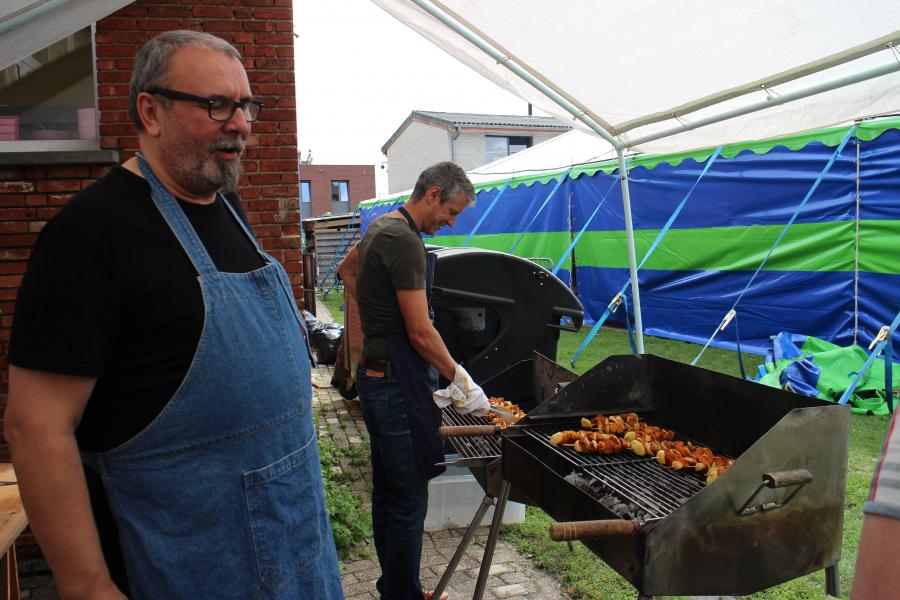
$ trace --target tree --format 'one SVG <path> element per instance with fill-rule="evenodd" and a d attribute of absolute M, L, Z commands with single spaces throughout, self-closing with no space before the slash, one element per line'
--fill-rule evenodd
<path fill-rule="evenodd" d="M 313 163 L 313 157 L 311 149 L 309 149 L 307 153 L 306 158 L 302 158 L 302 150 L 299 154 L 300 158 L 300 164 L 305 165 L 309 165 Z"/>

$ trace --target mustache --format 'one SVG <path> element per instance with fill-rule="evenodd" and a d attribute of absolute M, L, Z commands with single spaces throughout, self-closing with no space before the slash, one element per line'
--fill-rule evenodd
<path fill-rule="evenodd" d="M 239 154 L 243 152 L 246 144 L 244 140 L 237 136 L 230 138 L 221 138 L 214 141 L 210 144 L 209 149 L 210 153 L 222 150 L 227 151 L 237 151 Z"/>

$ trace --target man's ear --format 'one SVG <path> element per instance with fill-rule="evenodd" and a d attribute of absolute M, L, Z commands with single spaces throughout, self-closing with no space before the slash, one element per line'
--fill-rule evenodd
<path fill-rule="evenodd" d="M 441 197 L 441 186 L 433 185 L 426 190 L 425 197 L 428 203 L 432 204 L 436 203 L 440 203 Z"/>
<path fill-rule="evenodd" d="M 162 108 L 161 104 L 150 94 L 146 92 L 142 92 L 137 95 L 136 106 L 138 115 L 143 125 L 144 132 L 151 136 L 155 137 L 159 135 L 160 131 L 160 112 Z"/>

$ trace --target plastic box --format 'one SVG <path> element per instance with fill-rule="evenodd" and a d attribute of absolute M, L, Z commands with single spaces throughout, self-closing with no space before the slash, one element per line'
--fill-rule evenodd
<path fill-rule="evenodd" d="M 465 528 L 469 526 L 485 495 L 477 481 L 467 468 L 450 465 L 444 474 L 429 481 L 429 493 L 428 510 L 425 521 L 425 531 L 431 531 L 455 528 Z M 503 523 L 523 523 L 525 516 L 525 504 L 508 502 L 504 511 Z M 482 524 L 489 525 L 493 517 L 493 505 L 482 520 Z"/>

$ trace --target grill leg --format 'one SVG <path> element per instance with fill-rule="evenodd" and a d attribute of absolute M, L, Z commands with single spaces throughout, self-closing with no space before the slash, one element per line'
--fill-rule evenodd
<path fill-rule="evenodd" d="M 483 596 L 487 581 L 494 551 L 499 532 L 500 526 L 505 508 L 510 492 L 511 486 L 508 481 L 503 480 L 494 513 L 489 536 L 486 542 L 482 563 L 480 568 L 475 590 L 473 596 L 473 600 L 481 600 Z"/>
<path fill-rule="evenodd" d="M 827 594 L 833 597 L 839 597 L 839 575 L 838 562 L 825 568 L 826 590 Z"/>
<path fill-rule="evenodd" d="M 481 523 L 487 511 L 495 500 L 492 496 L 486 495 L 483 499 L 470 525 L 467 529 L 452 558 L 435 589 L 433 595 L 434 598 L 439 598 L 446 588 L 465 552 L 473 539 L 476 529 Z"/>

